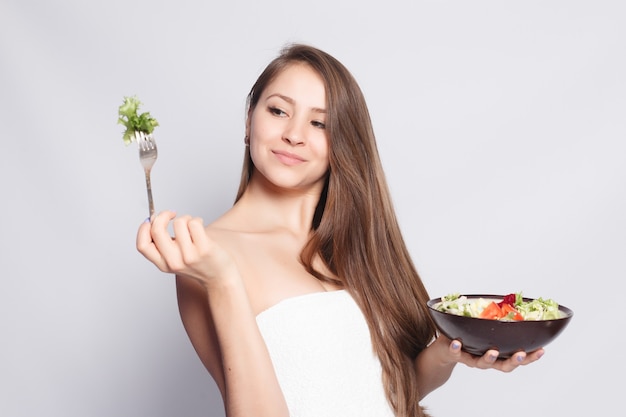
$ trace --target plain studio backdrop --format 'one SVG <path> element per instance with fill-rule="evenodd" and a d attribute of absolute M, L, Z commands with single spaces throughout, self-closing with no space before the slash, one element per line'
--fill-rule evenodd
<path fill-rule="evenodd" d="M 614 415 L 621 410 L 624 367 L 623 280 L 626 275 L 626 7 L 622 1 L 406 1 L 228 2 L 117 0 L 103 2 L 4 0 L 0 3 L 0 187 L 2 193 L 0 247 L 0 416 L 180 417 L 223 416 L 221 400 L 213 382 L 192 349 L 179 319 L 173 279 L 147 262 L 135 249 L 135 231 L 148 214 L 144 180 L 135 145 L 124 146 L 116 112 L 124 96 L 137 95 L 161 124 L 155 132 L 160 154 L 152 174 L 156 210 L 171 209 L 213 220 L 234 202 L 243 153 L 245 95 L 262 69 L 287 42 L 306 42 L 332 53 L 352 71 L 367 98 L 396 209 L 410 251 L 432 298 L 452 292 L 479 293 L 523 292 L 525 296 L 552 298 L 575 311 L 574 319 L 537 364 L 506 374 L 457 366 L 450 381 L 423 401 L 434 416 L 529 416 Z"/>

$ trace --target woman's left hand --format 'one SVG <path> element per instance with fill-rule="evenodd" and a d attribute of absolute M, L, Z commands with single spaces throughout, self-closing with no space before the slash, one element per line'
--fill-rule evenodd
<path fill-rule="evenodd" d="M 469 367 L 481 369 L 495 369 L 504 372 L 511 372 L 521 365 L 527 365 L 538 360 L 543 356 L 544 352 L 543 347 L 531 352 L 517 352 L 508 358 L 498 358 L 499 354 L 498 350 L 489 350 L 481 356 L 473 355 L 462 350 L 462 343 L 458 340 L 449 341 L 449 339 L 443 338 L 449 342 L 448 354 L 451 361 L 464 364 Z"/>
<path fill-rule="evenodd" d="M 504 372 L 511 372 L 521 365 L 527 365 L 536 361 L 544 354 L 542 347 L 532 352 L 517 352 L 512 357 L 504 359 L 498 359 L 499 354 L 498 350 L 490 350 L 481 356 L 473 355 L 462 350 L 462 343 L 458 340 L 452 340 L 440 334 L 432 343 L 417 356 L 415 363 L 418 376 L 418 390 L 420 394 L 420 400 L 446 382 L 450 376 L 457 363 L 462 363 L 469 367 L 480 369 L 493 369 Z"/>

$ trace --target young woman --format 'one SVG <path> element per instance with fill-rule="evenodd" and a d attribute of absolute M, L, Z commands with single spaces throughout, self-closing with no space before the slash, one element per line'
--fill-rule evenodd
<path fill-rule="evenodd" d="M 307 45 L 291 45 L 267 66 L 252 88 L 248 98 L 243 174 L 234 206 L 205 228 L 202 219 L 164 211 L 138 228 L 137 249 L 163 272 L 176 274 L 179 306 L 184 326 L 199 357 L 220 388 L 227 416 L 410 417 L 426 415 L 419 401 L 449 378 L 456 363 L 479 368 L 492 368 L 507 372 L 541 358 L 543 349 L 499 361 L 494 350 L 479 358 L 461 351 L 461 344 L 438 335 L 426 309 L 428 294 L 416 270 L 402 238 L 384 176 L 367 107 L 362 92 L 348 70 L 329 54 Z M 167 230 L 172 221 L 175 239 Z"/>

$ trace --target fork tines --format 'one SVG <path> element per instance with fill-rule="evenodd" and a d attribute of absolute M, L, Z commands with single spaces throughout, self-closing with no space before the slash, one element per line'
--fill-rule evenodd
<path fill-rule="evenodd" d="M 141 151 L 145 151 L 152 150 L 157 147 L 154 138 L 152 134 L 146 134 L 145 132 L 141 132 L 135 131 L 135 138 Z"/>

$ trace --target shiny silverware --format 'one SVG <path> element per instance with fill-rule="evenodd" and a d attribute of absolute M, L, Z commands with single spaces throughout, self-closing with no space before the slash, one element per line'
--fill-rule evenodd
<path fill-rule="evenodd" d="M 135 138 L 138 144 L 139 150 L 139 157 L 141 164 L 144 168 L 147 191 L 150 217 L 152 217 L 154 213 L 154 206 L 151 185 L 151 178 L 150 176 L 152 168 L 157 158 L 157 148 L 156 143 L 152 134 L 147 134 L 143 132 L 135 132 Z"/>

